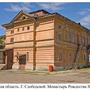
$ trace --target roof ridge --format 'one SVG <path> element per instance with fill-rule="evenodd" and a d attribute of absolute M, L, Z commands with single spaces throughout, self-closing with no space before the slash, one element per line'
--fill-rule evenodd
<path fill-rule="evenodd" d="M 43 11 L 47 13 L 49 13 L 49 12 L 43 9 L 39 10 L 38 10 L 30 12 L 28 13 L 31 14 L 37 12 Z"/>

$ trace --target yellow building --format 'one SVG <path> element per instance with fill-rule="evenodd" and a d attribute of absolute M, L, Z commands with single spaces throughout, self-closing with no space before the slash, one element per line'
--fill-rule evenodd
<path fill-rule="evenodd" d="M 5 62 L 7 66 L 7 69 L 12 69 L 10 68 L 17 69 L 30 69 L 37 70 L 35 69 L 41 70 L 39 69 L 46 70 L 48 69 L 48 65 L 52 65 L 53 66 L 55 70 L 64 68 L 67 69 L 73 68 L 75 66 L 82 67 L 87 65 L 89 61 L 88 60 L 88 56 L 87 47 L 90 43 L 90 34 L 89 30 L 79 24 L 76 23 L 61 15 L 57 13 L 50 13 L 44 10 L 39 10 L 34 12 L 28 13 L 24 13 L 26 12 L 21 11 L 16 15 L 10 23 L 6 24 L 3 25 L 3 26 L 6 30 L 6 38 L 5 42 L 6 44 L 5 49 L 6 53 Z"/>

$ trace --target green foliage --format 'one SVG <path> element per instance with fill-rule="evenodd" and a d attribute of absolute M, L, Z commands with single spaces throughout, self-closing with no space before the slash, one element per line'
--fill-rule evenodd
<path fill-rule="evenodd" d="M 5 42 L 5 35 L 2 36 L 0 36 L 0 48 L 4 48 L 5 44 L 4 40 Z"/>
<path fill-rule="evenodd" d="M 79 70 L 86 71 L 90 71 L 90 68 L 83 68 Z"/>

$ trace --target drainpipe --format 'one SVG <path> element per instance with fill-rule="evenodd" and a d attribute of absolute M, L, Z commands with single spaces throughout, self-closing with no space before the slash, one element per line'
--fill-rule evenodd
<path fill-rule="evenodd" d="M 36 70 L 36 31 L 38 24 L 38 17 L 34 17 L 34 23 L 33 36 L 33 70 Z"/>

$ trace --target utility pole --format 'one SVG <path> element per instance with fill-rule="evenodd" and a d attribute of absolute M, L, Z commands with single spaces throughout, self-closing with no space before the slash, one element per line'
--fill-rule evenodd
<path fill-rule="evenodd" d="M 83 44 L 79 44 L 81 43 L 79 41 L 80 39 L 78 33 L 77 35 L 77 49 L 75 54 L 74 63 L 74 68 L 77 69 L 78 68 L 79 60 L 80 50 L 82 50 L 84 46 L 85 45 L 83 45 L 85 42 L 85 40 Z"/>
<path fill-rule="evenodd" d="M 77 48 L 75 53 L 74 64 L 74 68 L 76 69 L 78 65 L 78 60 L 80 47 L 79 38 L 78 32 L 77 34 Z"/>

